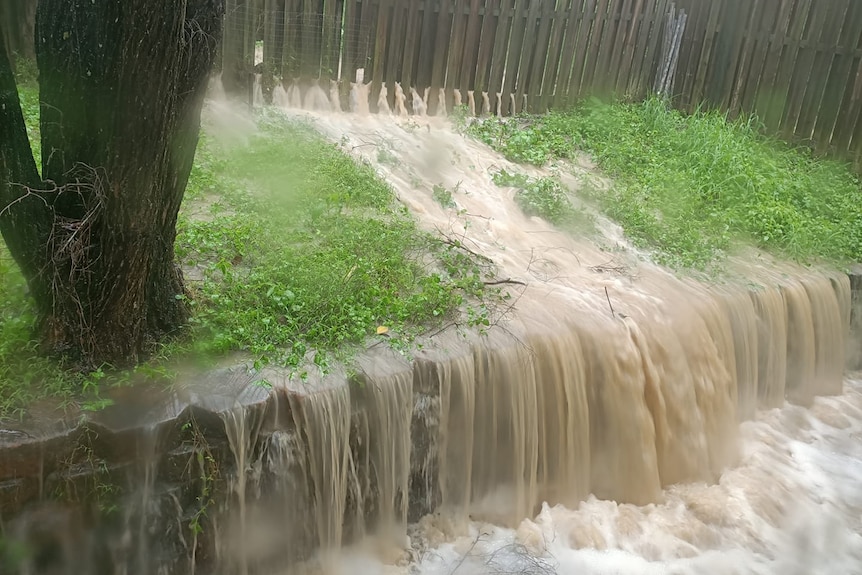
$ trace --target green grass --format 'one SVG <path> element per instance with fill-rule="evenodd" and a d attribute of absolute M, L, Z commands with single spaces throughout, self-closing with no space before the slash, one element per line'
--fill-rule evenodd
<path fill-rule="evenodd" d="M 295 366 L 309 349 L 335 350 L 347 343 L 358 343 L 384 325 L 393 333 L 411 334 L 450 315 L 463 303 L 465 295 L 484 291 L 478 264 L 464 267 L 450 247 L 420 232 L 404 207 L 396 202 L 392 191 L 368 165 L 358 165 L 335 146 L 324 141 L 309 128 L 272 115 L 261 121 L 261 130 L 247 146 L 228 152 L 205 139 L 193 177 L 192 194 L 205 182 L 233 190 L 230 194 L 215 190 L 218 201 L 208 205 L 213 218 L 199 221 L 185 216 L 180 220 L 177 254 L 187 265 L 204 261 L 204 281 L 194 287 L 196 346 L 208 352 L 222 353 L 234 349 L 246 350 L 259 358 Z M 422 257 L 432 253 L 432 262 Z"/>
<path fill-rule="evenodd" d="M 493 182 L 499 186 L 507 186 L 516 188 L 515 199 L 519 206 L 527 215 L 538 216 L 554 224 L 562 224 L 568 220 L 574 215 L 575 211 L 567 192 L 560 182 L 554 179 L 546 177 L 538 178 L 530 178 L 522 174 L 511 174 L 505 170 L 501 170 L 492 174 Z"/>
<path fill-rule="evenodd" d="M 39 135 L 39 116 L 40 118 L 38 88 L 33 84 L 28 82 L 22 85 L 19 90 L 19 96 L 29 138 L 31 142 L 31 146 L 38 170 L 41 172 L 41 141 Z"/>
<path fill-rule="evenodd" d="M 18 411 L 28 402 L 41 396 L 67 398 L 73 375 L 65 373 L 54 361 L 39 357 L 37 346 L 31 339 L 33 324 L 35 318 L 32 303 L 27 296 L 26 284 L 4 245 L 0 242 L 0 413 L 7 414 Z"/>
<path fill-rule="evenodd" d="M 741 244 L 752 244 L 784 257 L 807 262 L 820 259 L 841 263 L 862 260 L 862 199 L 858 179 L 844 163 L 812 158 L 811 153 L 763 136 L 754 120 L 727 121 L 721 113 L 713 112 L 685 116 L 655 98 L 639 104 L 605 104 L 592 100 L 569 112 L 502 120 L 489 118 L 466 129 L 514 161 L 539 165 L 556 158 L 574 158 L 581 149 L 593 155 L 603 171 L 615 179 L 612 190 L 592 194 L 601 207 L 622 226 L 634 244 L 654 250 L 656 260 L 673 267 L 702 269 L 719 266 L 723 257 Z"/>
<path fill-rule="evenodd" d="M 104 405 L 99 390 L 143 378 L 170 379 L 169 365 L 186 357 L 205 358 L 205 364 L 237 352 L 254 360 L 258 367 L 273 363 L 303 370 L 307 356 L 324 369 L 333 357 L 346 362 L 357 347 L 375 336 L 401 351 L 409 350 L 416 335 L 447 322 L 482 327 L 491 323 L 489 307 L 506 294 L 485 287 L 484 281 L 491 268 L 452 242 L 422 233 L 390 188 L 368 165 L 356 163 L 337 146 L 326 142 L 308 126 L 290 121 L 275 112 L 258 116 L 258 132 L 245 144 L 220 144 L 216 138 L 203 135 L 178 222 L 177 259 L 187 270 L 187 285 L 193 316 L 186 337 L 163 346 L 153 360 L 131 372 L 112 372 L 108 366 L 88 376 L 64 370 L 56 361 L 40 357 L 32 339 L 34 314 L 23 280 L 4 247 L 0 246 L 0 417 L 22 414 L 29 403 L 45 397 L 74 402 L 92 410 Z M 30 108 L 27 127 L 38 131 Z"/>

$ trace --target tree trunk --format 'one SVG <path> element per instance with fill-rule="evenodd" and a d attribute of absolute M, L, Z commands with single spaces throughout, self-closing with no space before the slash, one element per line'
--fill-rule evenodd
<path fill-rule="evenodd" d="M 40 0 L 37 16 L 36 53 L 40 74 L 41 128 L 44 183 L 29 170 L 20 140 L 23 124 L 16 117 L 0 118 L 15 139 L 0 141 L 0 156 L 6 156 L 8 180 L 16 183 L 0 191 L 0 205 L 9 206 L 0 222 L 0 230 L 28 280 L 39 310 L 41 336 L 48 350 L 72 356 L 86 368 L 108 363 L 120 366 L 137 361 L 152 343 L 180 329 L 187 318 L 181 274 L 173 262 L 176 219 L 193 161 L 199 133 L 201 107 L 221 30 L 223 0 Z M 0 98 L 5 93 L 0 69 Z"/>
<path fill-rule="evenodd" d="M 37 0 L 0 0 L 0 31 L 5 38 L 4 43 L 7 53 L 15 57 L 32 59 L 34 55 L 34 28 Z"/>
<path fill-rule="evenodd" d="M 44 262 L 43 247 L 50 230 L 51 209 L 38 193 L 41 183 L 28 138 L 10 60 L 5 49 L 0 51 L 0 230 L 12 255 L 28 282 L 39 309 L 45 309 L 50 303 L 50 290 L 41 282 L 36 281 Z M 6 45 L 5 34 L 0 26 L 0 49 Z"/>

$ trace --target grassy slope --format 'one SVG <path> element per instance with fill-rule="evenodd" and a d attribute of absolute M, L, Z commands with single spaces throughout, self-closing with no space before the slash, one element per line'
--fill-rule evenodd
<path fill-rule="evenodd" d="M 405 346 L 413 333 L 452 314 L 468 297 L 489 298 L 482 282 L 483 269 L 463 253 L 420 233 L 390 190 L 368 166 L 358 165 L 306 127 L 271 114 L 259 118 L 260 131 L 246 145 L 226 148 L 205 137 L 201 143 L 178 227 L 177 256 L 199 279 L 188 282 L 195 312 L 190 337 L 164 347 L 156 361 L 138 369 L 138 375 L 164 376 L 161 360 L 197 352 L 212 358 L 239 349 L 260 361 L 296 366 L 309 349 L 336 350 L 363 340 L 382 326 L 406 336 L 394 342 Z M 731 122 L 714 113 L 684 117 L 652 99 L 642 104 L 602 104 L 590 101 L 572 112 L 508 120 L 488 119 L 471 127 L 470 131 L 512 159 L 540 165 L 553 158 L 570 158 L 580 150 L 589 151 L 616 183 L 610 192 L 595 193 L 595 200 L 622 225 L 634 242 L 654 249 L 658 261 L 675 267 L 710 268 L 738 242 L 752 243 L 787 257 L 845 262 L 862 260 L 862 199 L 857 178 L 841 163 L 814 160 L 807 154 L 760 136 L 753 123 Z M 39 358 L 30 337 L 33 318 L 24 283 L 4 249 L 0 245 L 0 413 L 7 414 L 42 396 L 73 398 L 83 391 L 98 408 L 98 387 L 105 384 L 103 371 L 87 376 L 65 372 L 53 361 Z M 562 224 L 573 215 L 556 187 L 545 181 L 520 181 L 522 208 Z M 22 91 L 28 127 L 36 143 L 38 110 L 35 91 Z M 481 303 L 467 314 L 475 324 L 488 323 L 488 309 Z M 497 174 L 497 179 L 510 186 L 514 175 Z M 111 381 L 126 381 L 130 374 L 113 374 Z"/>
<path fill-rule="evenodd" d="M 389 343 L 406 349 L 415 333 L 452 318 L 468 299 L 468 324 L 488 324 L 488 312 L 481 299 L 491 293 L 482 282 L 484 270 L 461 250 L 421 233 L 389 187 L 368 166 L 356 164 L 336 146 L 326 143 L 308 127 L 287 121 L 281 116 L 267 114 L 258 118 L 259 132 L 244 145 L 227 148 L 204 136 L 201 143 L 178 224 L 177 255 L 191 279 L 187 282 L 194 312 L 189 336 L 158 349 L 154 360 L 132 372 L 112 373 L 108 367 L 88 376 L 64 371 L 56 362 L 39 357 L 31 336 L 34 317 L 23 280 L 0 241 L 0 416 L 22 414 L 26 404 L 44 397 L 83 401 L 83 407 L 94 409 L 104 404 L 99 398 L 100 387 L 146 378 L 170 378 L 169 360 L 192 356 L 215 359 L 235 350 L 251 356 L 260 364 L 274 362 L 296 368 L 309 350 L 322 350 L 314 358 L 322 366 L 334 351 L 344 359 L 344 351 L 386 327 Z M 30 135 L 37 136 L 38 105 L 35 90 L 22 90 Z"/>
<path fill-rule="evenodd" d="M 469 131 L 514 160 L 541 165 L 553 158 L 572 158 L 580 149 L 591 153 L 604 171 L 616 180 L 612 191 L 594 195 L 597 202 L 620 223 L 634 243 L 654 249 L 657 261 L 679 268 L 709 268 L 720 264 L 722 256 L 739 242 L 757 245 L 782 256 L 804 261 L 824 259 L 836 262 L 862 261 L 862 195 L 857 177 L 842 163 L 814 159 L 807 153 L 761 135 L 753 121 L 728 122 L 720 113 L 706 113 L 685 117 L 656 99 L 637 104 L 603 104 L 592 100 L 570 112 L 508 120 L 490 119 L 472 126 Z"/>
<path fill-rule="evenodd" d="M 366 165 L 358 165 L 335 146 L 324 141 L 308 127 L 287 121 L 274 111 L 259 122 L 260 131 L 247 146 L 226 151 L 208 139 L 201 146 L 188 198 L 205 206 L 209 217 L 180 219 L 177 253 L 187 265 L 203 261 L 203 281 L 192 285 L 198 310 L 195 319 L 197 347 L 217 352 L 244 348 L 260 358 L 296 365 L 308 348 L 335 349 L 345 343 L 360 341 L 381 326 L 399 333 L 409 333 L 451 314 L 464 300 L 465 294 L 483 292 L 480 269 L 443 244 L 419 232 L 405 208 L 396 202 L 392 190 Z"/>

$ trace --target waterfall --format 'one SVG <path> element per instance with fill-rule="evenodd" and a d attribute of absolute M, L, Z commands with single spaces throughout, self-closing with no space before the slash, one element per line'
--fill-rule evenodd
<path fill-rule="evenodd" d="M 448 116 L 445 90 L 440 87 L 438 95 L 438 106 L 436 115 L 440 117 L 444 117 Z"/>
<path fill-rule="evenodd" d="M 350 112 L 360 115 L 368 115 L 369 111 L 368 99 L 369 85 L 361 83 L 351 83 L 351 87 L 349 97 Z"/>
<path fill-rule="evenodd" d="M 89 508 L 42 507 L 4 524 L 4 534 L 48 549 L 77 572 L 277 573 L 301 561 L 327 562 L 349 545 L 370 546 L 390 564 L 417 563 L 418 530 L 435 545 L 488 525 L 510 530 L 521 546 L 538 556 L 546 552 L 552 524 L 566 523 L 564 547 L 620 550 L 610 537 L 642 531 L 653 513 L 679 538 L 678 554 L 727 549 L 717 533 L 736 517 L 761 556 L 763 529 L 780 532 L 791 507 L 801 504 L 812 522 L 822 498 L 847 498 L 848 525 L 857 526 L 862 494 L 819 492 L 825 474 L 812 473 L 813 501 L 797 502 L 785 487 L 782 466 L 761 486 L 751 465 L 811 465 L 808 439 L 829 427 L 856 438 L 862 416 L 862 385 L 854 383 L 845 402 L 845 367 L 858 361 L 860 289 L 843 273 L 760 263 L 733 267 L 742 276 L 711 286 L 646 263 L 632 264 L 632 275 L 593 270 L 608 253 L 522 215 L 487 175 L 504 160 L 476 142 L 461 140 L 445 154 L 445 140 L 456 136 L 427 117 L 428 130 L 405 129 L 402 123 L 330 114 L 340 108 L 337 84 L 301 86 L 296 81 L 273 90 L 274 106 L 320 112 L 323 129 L 346 125 L 344 139 L 383 135 L 391 141 L 400 161 L 374 166 L 432 229 L 453 217 L 408 176 L 456 189 L 464 182 L 463 211 L 482 220 L 470 228 L 470 243 L 519 283 L 517 314 L 483 332 L 450 328 L 420 339 L 409 356 L 375 344 L 358 352 L 348 374 L 344 365 L 303 379 L 274 366 L 260 373 L 246 366 L 211 372 L 173 395 L 156 413 L 170 425 L 131 425 L 126 411 L 112 423 L 110 408 L 43 436 L 0 429 L 0 479 L 11 493 L 39 493 L 62 487 L 90 498 L 105 474 L 128 475 L 124 514 L 96 530 L 84 520 Z M 349 111 L 367 117 L 371 84 L 363 84 L 364 71 L 349 88 Z M 645 532 L 636 552 L 656 562 L 667 559 Z M 428 92 L 410 88 L 412 112 L 418 118 L 426 114 Z M 396 114 L 407 115 L 403 88 L 393 87 Z M 385 84 L 376 103 L 381 115 L 391 114 Z M 836 470 L 846 464 L 856 486 L 856 467 L 830 452 Z M 764 452 L 745 447 L 746 433 L 762 439 Z M 437 116 L 446 116 L 445 89 L 439 88 Z M 490 114 L 490 94 L 482 92 L 482 115 Z M 477 111 L 474 91 L 466 92 L 471 115 Z M 690 524 L 675 520 L 683 513 L 697 518 Z M 218 96 L 220 81 L 215 76 L 209 90 Z M 842 543 L 851 553 L 862 539 Z M 814 538 L 807 522 L 801 539 Z M 455 106 L 461 105 L 461 91 L 453 90 Z M 497 114 L 501 114 L 502 93 L 496 93 Z M 28 557 L 22 569 L 36 572 Z M 492 569 L 486 561 L 474 574 Z"/>
<path fill-rule="evenodd" d="M 388 101 L 388 90 L 386 85 L 382 85 L 378 97 L 377 105 L 378 107 L 378 114 L 386 116 L 390 116 L 391 112 Z"/>
<path fill-rule="evenodd" d="M 300 88 L 297 82 L 293 82 L 289 87 L 287 91 L 287 99 L 288 107 L 298 109 L 302 108 L 302 97 Z"/>
<path fill-rule="evenodd" d="M 262 88 L 262 74 L 254 74 L 253 91 L 253 105 L 258 107 L 264 105 L 264 100 Z"/>
<path fill-rule="evenodd" d="M 413 114 L 417 116 L 423 117 L 427 115 L 427 108 L 426 101 L 419 94 L 415 88 L 411 88 L 411 92 L 412 106 Z M 427 97 L 427 89 L 426 91 L 426 99 Z"/>
<path fill-rule="evenodd" d="M 408 115 L 406 104 L 406 96 L 399 82 L 395 82 L 395 107 L 396 115 L 400 117 L 407 117 Z"/>
<path fill-rule="evenodd" d="M 660 321 L 640 317 L 570 316 L 552 329 L 507 333 L 496 331 L 469 344 L 445 333 L 426 345 L 410 364 L 389 352 L 370 352 L 359 357 L 358 374 L 347 384 L 331 383 L 286 391 L 292 416 L 290 441 L 268 465 L 296 484 L 297 476 L 286 468 L 304 469 L 316 546 L 333 551 L 349 540 L 375 535 L 403 549 L 410 506 L 419 506 L 417 517 L 436 509 L 463 523 L 470 518 L 513 527 L 548 505 L 562 504 L 572 509 L 589 497 L 641 505 L 660 501 L 665 487 L 681 483 L 712 482 L 739 461 L 739 420 L 751 417 L 756 407 L 768 408 L 786 394 L 794 401 L 809 403 L 814 395 L 840 393 L 850 305 L 850 283 L 845 275 L 784 278 L 778 285 L 751 290 L 686 286 L 687 298 L 679 298 Z M 231 447 L 239 446 L 237 464 L 246 464 L 241 453 L 248 440 L 231 440 Z M 269 506 L 266 494 L 256 504 Z"/>
<path fill-rule="evenodd" d="M 327 94 L 319 85 L 315 83 L 307 90 L 303 104 L 303 109 L 311 111 L 322 112 L 331 111 L 332 107 L 331 103 Z"/>
<path fill-rule="evenodd" d="M 490 116 L 491 112 L 491 107 L 490 100 L 488 92 L 482 92 L 482 117 L 486 117 Z"/>

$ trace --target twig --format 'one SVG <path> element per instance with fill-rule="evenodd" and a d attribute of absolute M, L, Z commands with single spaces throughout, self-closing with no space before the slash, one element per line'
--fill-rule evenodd
<path fill-rule="evenodd" d="M 444 325 L 432 333 L 425 337 L 432 338 L 452 327 L 460 328 L 460 324 L 457 322 L 449 322 Z"/>
<path fill-rule="evenodd" d="M 493 264 L 493 260 L 466 247 L 462 241 L 452 239 L 448 236 L 438 227 L 436 229 L 442 238 L 440 241 L 452 247 L 463 250 L 480 259 Z"/>
<path fill-rule="evenodd" d="M 609 294 L 607 286 L 605 286 L 604 289 L 606 296 L 610 309 L 613 318 L 617 317 L 615 315 L 615 314 L 611 301 L 609 297 Z"/>
<path fill-rule="evenodd" d="M 481 533 L 473 540 L 472 544 L 465 554 L 464 553 L 455 567 L 450 573 L 450 575 L 454 575 L 461 567 L 474 550 L 481 538 Z"/>
<path fill-rule="evenodd" d="M 493 281 L 484 281 L 483 284 L 487 286 L 490 286 L 504 284 L 513 284 L 525 286 L 527 285 L 524 281 L 517 280 L 510 278 L 505 279 Z"/>
<path fill-rule="evenodd" d="M 44 203 L 45 207 L 49 207 L 47 200 L 39 194 L 54 192 L 58 190 L 56 184 L 54 184 L 54 188 L 50 190 L 35 190 L 23 184 L 17 183 L 10 183 L 8 188 L 19 187 L 26 191 L 25 192 L 10 202 L 0 210 L 0 216 L 3 216 L 7 212 L 11 210 L 13 206 L 25 200 L 31 196 L 35 196 Z"/>
<path fill-rule="evenodd" d="M 618 263 L 615 259 L 612 259 L 602 264 L 591 266 L 587 268 L 596 273 L 613 272 L 621 274 L 626 271 L 626 267 Z"/>

